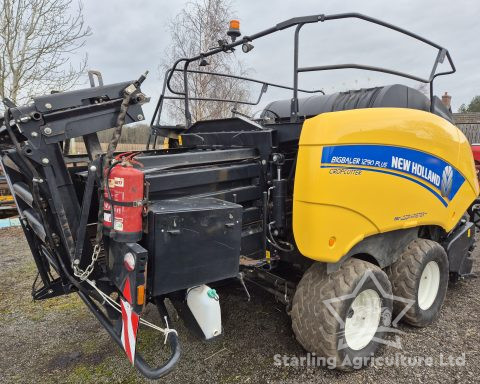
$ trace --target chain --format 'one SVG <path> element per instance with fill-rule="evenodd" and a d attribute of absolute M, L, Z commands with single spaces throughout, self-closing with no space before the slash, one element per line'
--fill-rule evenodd
<path fill-rule="evenodd" d="M 91 260 L 91 263 L 83 270 L 78 266 L 78 262 L 73 264 L 73 269 L 74 275 L 80 279 L 82 281 L 86 280 L 90 275 L 94 269 L 94 265 L 97 260 L 101 250 L 100 244 L 98 242 L 94 247 Z"/>
<path fill-rule="evenodd" d="M 79 266 L 79 259 L 75 260 L 72 264 L 72 268 L 75 276 L 84 281 L 89 277 L 93 270 L 101 250 L 100 244 L 102 239 L 103 216 L 104 212 L 103 207 L 103 190 L 105 187 L 105 178 L 103 174 L 103 166 L 102 169 L 102 173 L 100 189 L 101 191 L 99 203 L 98 222 L 95 243 L 90 264 L 83 271 Z M 133 93 L 137 89 L 133 83 L 124 90 L 124 94 L 119 114 L 117 117 L 116 126 L 107 150 L 106 158 L 105 162 L 108 168 L 111 161 L 121 135 L 123 125 L 124 125 L 129 104 Z"/>

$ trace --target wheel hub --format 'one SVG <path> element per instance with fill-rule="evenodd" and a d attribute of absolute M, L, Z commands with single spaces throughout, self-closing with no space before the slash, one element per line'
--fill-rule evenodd
<path fill-rule="evenodd" d="M 419 306 L 421 310 L 426 310 L 432 306 L 437 296 L 439 288 L 440 280 L 440 269 L 436 261 L 431 261 L 426 264 L 421 276 L 418 290 L 418 294 L 417 301 Z"/>
<path fill-rule="evenodd" d="M 363 291 L 354 299 L 348 312 L 345 324 L 345 339 L 348 346 L 354 350 L 360 350 L 367 346 L 373 338 L 377 331 L 381 316 L 381 299 L 378 293 L 372 289 L 368 289 Z"/>

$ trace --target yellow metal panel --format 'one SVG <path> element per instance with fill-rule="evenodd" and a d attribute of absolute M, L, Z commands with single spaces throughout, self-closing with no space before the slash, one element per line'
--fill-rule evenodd
<path fill-rule="evenodd" d="M 394 108 L 375 108 L 326 113 L 307 120 L 303 125 L 296 169 L 293 212 L 293 226 L 296 243 L 303 255 L 316 260 L 335 263 L 363 238 L 378 233 L 424 225 L 437 225 L 448 231 L 452 229 L 478 194 L 478 188 L 471 150 L 463 134 L 449 122 L 433 114 L 417 110 Z"/>

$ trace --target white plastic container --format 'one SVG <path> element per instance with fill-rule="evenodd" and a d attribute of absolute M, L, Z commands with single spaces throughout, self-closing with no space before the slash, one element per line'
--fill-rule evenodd
<path fill-rule="evenodd" d="M 200 286 L 189 289 L 187 293 L 187 304 L 207 340 L 220 335 L 222 331 L 221 318 L 221 313 L 219 301 L 219 298 L 215 290 L 205 285 Z"/>

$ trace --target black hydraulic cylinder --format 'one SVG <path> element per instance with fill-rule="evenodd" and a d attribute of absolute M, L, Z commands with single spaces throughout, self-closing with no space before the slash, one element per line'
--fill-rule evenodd
<path fill-rule="evenodd" d="M 285 227 L 286 218 L 285 209 L 285 203 L 287 196 L 287 179 L 277 179 L 273 181 L 272 197 L 273 207 L 273 219 L 275 223 L 275 227 L 279 230 L 283 230 Z"/>

